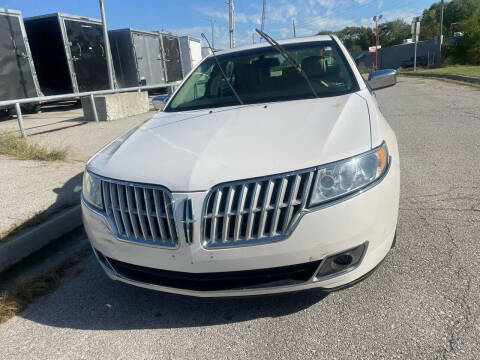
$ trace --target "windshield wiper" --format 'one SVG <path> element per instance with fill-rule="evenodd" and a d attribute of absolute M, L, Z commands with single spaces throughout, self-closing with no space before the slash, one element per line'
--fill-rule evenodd
<path fill-rule="evenodd" d="M 268 35 L 259 29 L 255 29 L 257 33 L 261 36 L 273 47 L 290 63 L 305 80 L 312 91 L 313 95 L 318 98 L 318 95 L 313 86 L 308 76 L 301 67 L 296 61 L 284 48 L 280 46 L 280 44 Z"/>
<path fill-rule="evenodd" d="M 225 80 L 240 104 L 242 105 L 244 104 L 242 100 L 230 82 L 225 73 L 216 55 L 215 56 L 215 51 L 211 46 L 207 38 L 204 33 L 201 33 L 201 35 L 205 40 L 218 66 L 224 79 Z"/>

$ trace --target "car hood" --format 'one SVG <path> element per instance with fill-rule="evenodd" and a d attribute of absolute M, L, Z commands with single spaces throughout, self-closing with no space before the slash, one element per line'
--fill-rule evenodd
<path fill-rule="evenodd" d="M 204 191 L 219 183 L 275 174 L 312 167 L 349 157 L 371 149 L 371 140 L 368 107 L 365 100 L 355 93 L 336 97 L 261 104 L 183 112 L 159 112 L 151 119 L 118 139 L 99 152 L 88 164 L 88 169 L 101 176 L 133 182 L 162 185 L 173 191 Z"/>

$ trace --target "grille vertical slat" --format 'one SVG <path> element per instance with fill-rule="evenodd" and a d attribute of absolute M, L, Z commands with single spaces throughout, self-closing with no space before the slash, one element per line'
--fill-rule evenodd
<path fill-rule="evenodd" d="M 162 195 L 164 208 L 166 215 L 166 221 L 168 225 L 169 232 L 170 238 L 169 236 L 170 242 L 171 243 L 173 244 L 177 242 L 176 226 L 175 222 L 173 220 L 173 215 L 172 210 L 168 203 L 166 198 L 165 193 L 162 192 Z"/>
<path fill-rule="evenodd" d="M 149 238 L 147 230 L 147 226 L 143 215 L 143 210 L 141 202 L 141 198 L 142 194 L 139 192 L 141 191 L 138 187 L 134 187 L 134 194 L 135 202 L 136 206 L 137 216 L 139 220 L 143 238 L 144 239 L 148 240 Z"/>
<path fill-rule="evenodd" d="M 136 215 L 133 211 L 136 207 L 134 205 L 134 201 L 132 197 L 132 191 L 133 191 L 132 187 L 126 186 L 125 187 L 125 192 L 127 201 L 128 211 L 131 222 L 134 235 L 136 239 L 137 239 L 141 238 L 139 226 L 138 221 L 138 219 Z"/>
<path fill-rule="evenodd" d="M 126 205 L 124 195 L 125 197 L 125 186 L 121 185 L 117 185 L 117 193 L 118 201 L 120 209 L 121 216 L 127 237 L 131 237 L 132 233 L 128 217 L 128 210 Z"/>
<path fill-rule="evenodd" d="M 287 184 L 287 179 L 282 177 L 281 181 L 274 207 L 274 210 L 272 222 L 270 230 L 270 236 L 274 236 L 277 232 L 277 228 L 280 214 L 280 206 L 286 190 Z"/>
<path fill-rule="evenodd" d="M 152 241 L 156 242 L 158 238 L 158 234 L 157 231 L 153 217 L 152 207 L 150 195 L 150 189 L 145 189 L 144 187 L 143 192 L 143 194 L 145 203 L 145 207 L 147 215 L 148 223 L 150 228 L 150 232 L 152 236 Z"/>
<path fill-rule="evenodd" d="M 246 193 L 247 185 L 243 184 L 241 188 L 238 200 L 238 204 L 235 213 L 235 219 L 234 230 L 233 241 L 237 241 L 239 238 L 241 222 L 242 222 L 242 217 L 241 212 L 244 206 L 246 197 Z"/>
<path fill-rule="evenodd" d="M 173 200 L 170 193 L 162 188 L 158 187 L 145 186 L 141 184 L 134 184 L 111 180 L 102 180 L 103 198 L 104 206 L 106 210 L 106 214 L 110 221 L 119 238 L 132 241 L 137 241 L 158 246 L 175 247 L 178 245 L 178 239 L 172 206 Z"/>
<path fill-rule="evenodd" d="M 116 184 L 114 184 L 110 183 L 110 189 L 109 187 L 111 206 L 112 206 L 112 210 L 117 229 L 118 229 L 119 233 L 123 235 L 125 233 L 123 225 L 120 214 L 118 202 L 116 196 Z"/>
<path fill-rule="evenodd" d="M 296 198 L 298 190 L 298 186 L 300 185 L 300 180 L 299 182 L 300 175 L 296 175 L 292 181 L 292 183 L 288 197 L 288 204 L 286 212 L 287 212 L 281 231 L 282 233 L 285 232 L 290 222 L 291 218 L 294 208 L 294 202 Z"/>
<path fill-rule="evenodd" d="M 156 216 L 161 238 L 163 242 L 167 241 L 167 232 L 163 223 L 163 219 L 166 218 L 166 214 L 163 213 L 162 208 L 161 202 L 164 199 L 160 200 L 161 195 L 158 190 L 154 190 L 154 200 Z"/>
<path fill-rule="evenodd" d="M 207 248 L 213 248 L 230 247 L 271 242 L 285 238 L 289 233 L 305 207 L 312 181 L 314 169 L 291 174 L 274 176 L 258 180 L 251 180 L 219 185 L 210 192 L 204 203 L 203 226 L 203 246 Z"/>
<path fill-rule="evenodd" d="M 273 185 L 272 187 L 273 181 L 269 180 L 266 188 L 261 210 L 259 223 L 258 230 L 258 236 L 259 238 L 263 237 L 263 236 L 265 232 L 265 225 L 267 214 L 266 208 L 267 206 L 270 202 L 273 189 Z"/>
<path fill-rule="evenodd" d="M 210 241 L 213 243 L 217 242 L 216 241 L 216 237 L 217 217 L 219 205 L 221 194 L 222 194 L 221 189 L 219 189 L 215 194 L 215 196 L 213 202 L 212 213 L 211 226 Z"/>
<path fill-rule="evenodd" d="M 255 217 L 255 211 L 258 199 L 259 190 L 260 184 L 256 182 L 253 186 L 253 190 L 250 201 L 250 207 L 249 205 L 247 224 L 246 230 L 245 237 L 246 240 L 250 239 L 252 234 L 254 215 Z"/>
<path fill-rule="evenodd" d="M 301 206 L 303 209 L 306 205 L 306 204 L 308 197 L 309 190 L 312 183 L 313 175 L 314 174 L 313 172 L 309 172 L 307 176 L 307 177 L 304 188 L 303 187 L 301 198 Z"/>
<path fill-rule="evenodd" d="M 223 217 L 222 240 L 222 243 L 225 243 L 228 237 L 229 221 L 229 214 L 231 206 L 232 196 L 232 194 L 234 191 L 232 187 L 229 187 L 228 190 L 226 197 L 225 205 L 223 211 L 224 214 Z"/>

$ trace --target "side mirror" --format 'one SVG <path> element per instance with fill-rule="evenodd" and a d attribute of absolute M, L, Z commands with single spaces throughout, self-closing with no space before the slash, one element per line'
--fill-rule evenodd
<path fill-rule="evenodd" d="M 386 87 L 395 85 L 397 81 L 397 71 L 393 69 L 385 69 L 383 70 L 378 70 L 373 72 L 369 74 L 368 81 L 369 85 L 372 90 L 380 89 Z"/>
<path fill-rule="evenodd" d="M 163 109 L 168 101 L 170 96 L 168 95 L 160 95 L 152 98 L 152 102 L 155 109 L 158 110 L 163 110 Z"/>

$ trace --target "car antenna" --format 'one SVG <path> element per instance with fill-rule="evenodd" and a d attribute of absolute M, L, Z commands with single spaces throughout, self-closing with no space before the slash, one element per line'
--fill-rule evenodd
<path fill-rule="evenodd" d="M 215 51 L 210 44 L 210 43 L 204 33 L 201 33 L 201 35 L 205 40 L 220 70 L 224 79 L 227 83 L 235 96 L 240 104 L 243 105 L 244 103 L 230 82 L 227 77 L 216 55 L 215 56 Z"/>
<path fill-rule="evenodd" d="M 305 80 L 312 91 L 313 95 L 318 98 L 318 95 L 313 86 L 309 78 L 302 68 L 288 52 L 284 48 L 280 46 L 280 44 L 260 29 L 255 29 L 257 33 L 261 36 L 273 47 L 290 63 Z"/>

